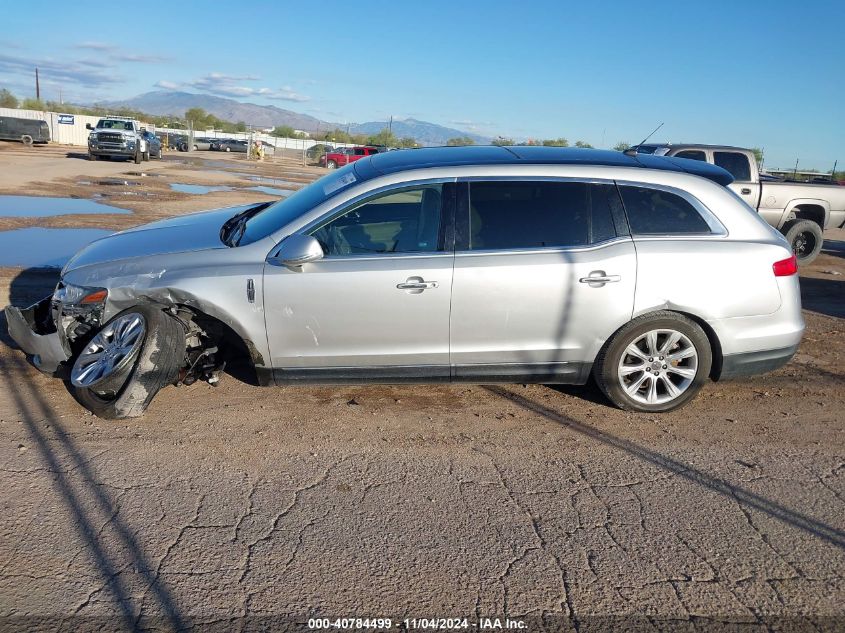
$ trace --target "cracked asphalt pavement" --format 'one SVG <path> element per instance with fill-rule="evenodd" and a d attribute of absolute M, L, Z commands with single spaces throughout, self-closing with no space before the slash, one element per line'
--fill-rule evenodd
<path fill-rule="evenodd" d="M 845 631 L 845 292 L 842 236 L 836 234 L 828 251 L 802 276 L 808 333 L 793 363 L 764 377 L 707 386 L 691 405 L 674 413 L 646 417 L 611 409 L 595 388 L 498 385 L 255 388 L 228 376 L 217 389 L 204 384 L 163 390 L 144 418 L 125 422 L 99 420 L 82 409 L 62 385 L 30 368 L 0 325 L 0 631 L 254 631 L 303 630 L 309 617 L 388 617 L 396 629 L 404 618 L 468 618 L 470 631 L 484 617 L 518 619 L 531 631 Z M 22 305 L 41 296 L 55 280 L 48 274 L 0 268 L 0 297 Z"/>

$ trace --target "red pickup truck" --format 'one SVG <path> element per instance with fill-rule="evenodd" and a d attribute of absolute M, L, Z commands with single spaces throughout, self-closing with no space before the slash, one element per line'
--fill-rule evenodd
<path fill-rule="evenodd" d="M 367 156 L 379 153 L 380 149 L 376 147 L 368 146 L 358 146 L 356 147 L 348 147 L 338 148 L 323 155 L 320 160 L 322 166 L 332 169 L 349 164 Z"/>

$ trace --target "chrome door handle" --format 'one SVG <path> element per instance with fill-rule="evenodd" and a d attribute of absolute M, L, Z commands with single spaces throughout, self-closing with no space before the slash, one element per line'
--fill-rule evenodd
<path fill-rule="evenodd" d="M 578 282 L 593 285 L 602 285 L 606 283 L 621 282 L 621 275 L 608 275 L 603 272 L 605 271 L 592 271 L 589 276 L 580 278 Z"/>
<path fill-rule="evenodd" d="M 742 188 L 741 190 L 741 194 L 744 195 L 750 195 L 751 193 L 751 189 L 749 188 Z"/>
<path fill-rule="evenodd" d="M 437 281 L 426 281 L 419 277 L 410 277 L 405 282 L 397 284 L 396 288 L 401 290 L 414 291 L 420 292 L 427 289 L 437 288 L 439 284 Z"/>

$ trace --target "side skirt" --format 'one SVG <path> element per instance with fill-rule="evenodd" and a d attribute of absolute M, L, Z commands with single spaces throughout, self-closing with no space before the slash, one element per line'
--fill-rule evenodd
<path fill-rule="evenodd" d="M 449 368 L 441 366 L 398 366 L 278 368 L 271 371 L 275 385 L 297 385 L 328 384 L 343 385 L 376 384 L 437 383 L 455 382 L 480 384 L 500 383 L 581 384 L 587 383 L 592 367 L 591 363 L 510 363 L 506 364 L 484 364 L 454 365 Z"/>

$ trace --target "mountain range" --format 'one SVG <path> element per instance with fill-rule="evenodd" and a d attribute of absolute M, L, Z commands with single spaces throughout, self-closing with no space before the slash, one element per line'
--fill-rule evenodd
<path fill-rule="evenodd" d="M 145 93 L 126 100 L 99 102 L 94 105 L 105 107 L 127 107 L 149 114 L 182 116 L 189 108 L 200 108 L 222 120 L 233 122 L 243 121 L 249 125 L 264 128 L 279 126 L 287 126 L 312 133 L 340 128 L 355 134 L 375 134 L 389 126 L 388 121 L 373 121 L 361 123 L 341 124 L 325 121 L 309 115 L 273 106 L 264 106 L 206 94 L 160 90 Z M 392 120 L 392 131 L 398 138 L 411 137 L 422 145 L 445 145 L 449 139 L 464 136 L 472 138 L 476 143 L 487 144 L 491 138 L 429 122 L 409 118 Z"/>

